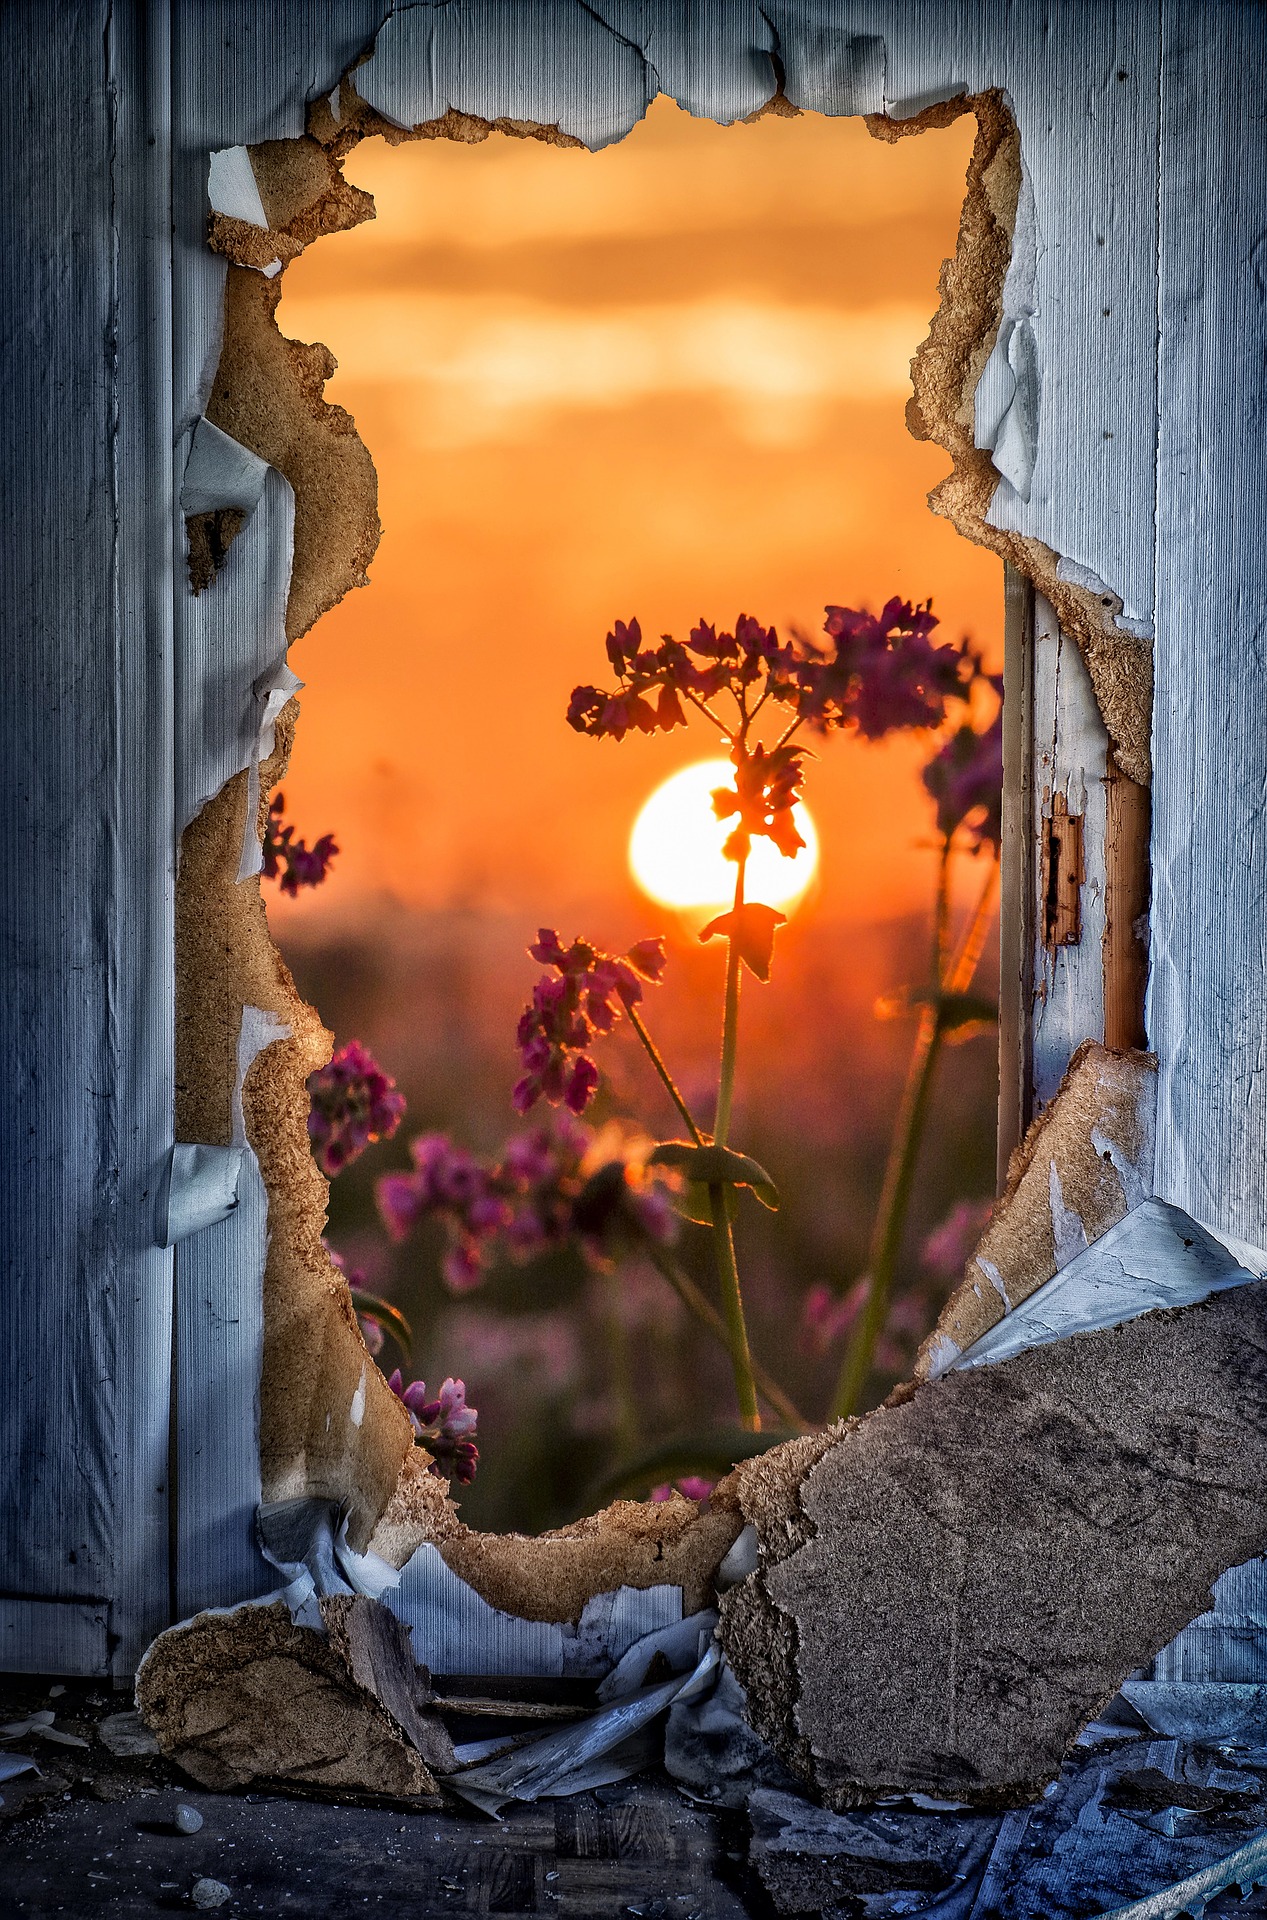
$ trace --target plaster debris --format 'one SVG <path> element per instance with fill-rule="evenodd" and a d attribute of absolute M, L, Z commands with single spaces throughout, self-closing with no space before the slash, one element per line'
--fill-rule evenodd
<path fill-rule="evenodd" d="M 1070 1744 L 1126 1680 L 1208 1605 L 1213 1580 L 1267 1547 L 1261 1491 L 1267 1469 L 1267 1285 L 1257 1280 L 1188 1307 L 1073 1336 L 988 1366 L 950 1373 L 902 1402 L 837 1428 L 811 1471 L 767 1454 L 757 1483 L 744 1466 L 731 1476 L 736 1498 L 762 1534 L 763 1567 L 721 1599 L 721 1635 L 758 1732 L 837 1809 L 882 1792 L 919 1792 L 991 1806 L 1032 1797 L 1055 1774 Z"/>
<path fill-rule="evenodd" d="M 158 1743 L 137 1711 L 130 1710 L 110 1715 L 101 1722 L 97 1730 L 102 1742 L 115 1757 L 146 1757 L 159 1753 Z"/>
<path fill-rule="evenodd" d="M 208 175 L 208 200 L 212 211 L 236 222 L 242 222 L 266 230 L 269 222 L 263 206 L 248 149 L 243 145 L 211 152 L 209 160 Z"/>
<path fill-rule="evenodd" d="M 203 1787 L 222 1792 L 258 1780 L 312 1784 L 415 1799 L 436 1795 L 434 1766 L 452 1765 L 451 1743 L 432 1707 L 425 1675 L 413 1664 L 407 1630 L 379 1603 L 358 1595 L 322 1601 L 324 1632 L 295 1624 L 283 1599 L 199 1616 L 160 1635 L 146 1652 L 137 1675 L 137 1705 L 163 1752 Z"/>
<path fill-rule="evenodd" d="M 778 1913 L 800 1916 L 825 1910 L 872 1915 L 921 1912 L 930 1903 L 967 1887 L 970 1895 L 988 1859 L 1002 1816 L 949 1817 L 917 1811 L 878 1808 L 842 1815 L 817 1807 L 794 1793 L 762 1787 L 747 1802 L 752 1831 L 750 1858 Z"/>
<path fill-rule="evenodd" d="M 1036 451 L 1038 380 L 1024 255 L 1036 251 L 1037 239 L 1022 162 L 1018 129 L 1003 93 L 994 89 L 938 103 L 903 121 L 874 115 L 866 123 L 878 139 L 898 140 L 973 112 L 978 126 L 955 256 L 942 268 L 940 306 L 911 366 L 914 392 L 906 417 L 913 436 L 935 442 L 951 455 L 954 471 L 929 494 L 930 508 L 950 519 L 962 534 L 1007 559 L 1051 602 L 1065 630 L 1083 653 L 1120 772 L 1142 786 L 1151 779 L 1152 654 L 1149 640 L 1137 621 L 1121 622 L 1122 598 L 1086 569 L 1068 563 L 1040 538 L 1003 523 L 994 510 L 1001 488 L 1023 503 L 1028 496 Z"/>
<path fill-rule="evenodd" d="M 1011 1355 L 1079 1333 L 1117 1325 L 1150 1311 L 1189 1306 L 1217 1292 L 1249 1283 L 1257 1276 L 1237 1263 L 1228 1250 L 1181 1210 L 1156 1200 L 1145 1200 L 960 1355 L 951 1357 L 948 1364 L 960 1368 L 992 1364 Z M 946 1363 L 931 1356 L 928 1372 L 931 1379 L 946 1370 Z"/>

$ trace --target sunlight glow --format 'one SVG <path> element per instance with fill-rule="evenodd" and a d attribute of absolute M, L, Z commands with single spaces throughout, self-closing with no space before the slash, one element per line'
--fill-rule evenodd
<path fill-rule="evenodd" d="M 733 897 L 736 866 L 721 851 L 733 823 L 717 821 L 709 797 L 716 788 L 733 784 L 733 769 L 725 759 L 714 759 L 684 767 L 664 781 L 644 804 L 633 827 L 629 848 L 630 868 L 637 883 L 655 902 L 677 908 L 729 907 Z M 805 805 L 798 803 L 793 812 L 797 827 L 806 844 L 792 860 L 781 854 L 767 838 L 756 839 L 747 869 L 746 898 L 786 909 L 802 896 L 818 864 L 818 836 Z"/>

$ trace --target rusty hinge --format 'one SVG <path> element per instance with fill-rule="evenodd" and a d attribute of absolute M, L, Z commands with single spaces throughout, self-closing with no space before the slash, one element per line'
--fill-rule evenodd
<path fill-rule="evenodd" d="M 1044 943 L 1049 950 L 1061 946 L 1079 944 L 1081 937 L 1081 890 L 1085 877 L 1084 858 L 1083 815 L 1069 813 L 1066 794 L 1058 792 L 1052 798 L 1050 814 L 1044 820 L 1042 875 Z"/>

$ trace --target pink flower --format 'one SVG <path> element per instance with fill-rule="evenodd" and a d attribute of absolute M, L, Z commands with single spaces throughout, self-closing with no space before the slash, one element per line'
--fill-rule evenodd
<path fill-rule="evenodd" d="M 263 864 L 262 871 L 265 878 L 278 879 L 281 890 L 294 898 L 302 886 L 315 887 L 324 881 L 331 863 L 339 850 L 333 835 L 326 833 L 309 849 L 305 841 L 295 839 L 294 824 L 284 822 L 284 796 L 279 790 L 270 801 L 262 845 Z"/>
<path fill-rule="evenodd" d="M 960 1199 L 924 1241 L 920 1253 L 921 1264 L 931 1276 L 947 1284 L 956 1284 L 962 1279 L 968 1262 L 971 1258 L 991 1217 L 994 1203 L 989 1199 Z"/>
<path fill-rule="evenodd" d="M 466 1405 L 464 1381 L 446 1378 L 437 1397 L 429 1399 L 424 1381 L 414 1381 L 405 1386 L 398 1368 L 388 1379 L 389 1389 L 402 1401 L 409 1415 L 415 1438 L 432 1456 L 427 1472 L 439 1478 L 456 1479 L 460 1484 L 469 1485 L 475 1477 L 479 1456 L 474 1437 L 477 1431 L 478 1411 Z"/>
<path fill-rule="evenodd" d="M 338 1049 L 329 1064 L 308 1077 L 310 1108 L 307 1125 L 316 1160 L 324 1173 L 331 1178 L 362 1153 L 371 1142 L 395 1134 L 407 1104 L 367 1049 L 355 1040 Z"/>
<path fill-rule="evenodd" d="M 676 1483 L 676 1490 L 690 1501 L 702 1502 L 708 1499 L 716 1483 L 714 1480 L 689 1475 L 683 1477 Z M 668 1482 L 652 1488 L 649 1498 L 653 1503 L 662 1503 L 668 1501 L 675 1491 L 675 1487 Z"/>
<path fill-rule="evenodd" d="M 596 1267 L 606 1266 L 621 1251 L 666 1244 L 677 1236 L 679 1221 L 670 1199 L 670 1176 L 643 1166 L 630 1149 L 613 1140 L 605 1158 L 589 1129 L 561 1114 L 548 1125 L 511 1138 L 493 1163 L 481 1163 L 440 1135 L 423 1136 L 411 1143 L 414 1171 L 382 1175 L 376 1188 L 380 1214 L 393 1237 L 402 1238 L 427 1219 L 437 1219 L 446 1229 L 449 1244 L 442 1260 L 442 1274 L 451 1291 L 462 1293 L 477 1287 L 499 1256 L 519 1263 L 572 1244 Z"/>
<path fill-rule="evenodd" d="M 842 1297 L 820 1282 L 811 1287 L 802 1305 L 799 1344 L 802 1353 L 815 1357 L 825 1354 L 851 1330 L 866 1297 L 868 1283 L 864 1275 Z"/>

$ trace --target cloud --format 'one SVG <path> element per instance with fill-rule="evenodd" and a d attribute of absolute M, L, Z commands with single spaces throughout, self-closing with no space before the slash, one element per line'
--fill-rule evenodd
<path fill-rule="evenodd" d="M 823 410 L 838 402 L 887 402 L 909 393 L 909 360 L 928 327 L 928 313 L 912 302 L 852 310 L 724 297 L 660 304 L 584 309 L 514 298 L 394 291 L 377 296 L 329 295 L 284 302 L 279 316 L 284 332 L 327 343 L 338 359 L 341 388 L 392 385 L 413 417 L 417 435 L 425 444 L 450 446 L 539 432 L 543 414 L 562 409 L 618 409 L 665 397 L 714 400 L 727 410 L 740 434 L 761 440 L 805 437 Z"/>

